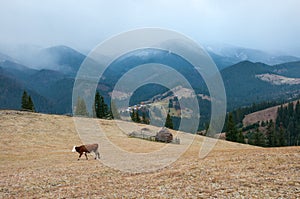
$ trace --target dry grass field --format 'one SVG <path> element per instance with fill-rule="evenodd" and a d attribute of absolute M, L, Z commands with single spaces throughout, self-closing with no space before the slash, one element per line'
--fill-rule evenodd
<path fill-rule="evenodd" d="M 223 141 L 219 140 L 213 150 L 204 158 L 200 159 L 198 155 L 204 138 L 200 136 L 196 136 L 188 150 L 173 163 L 156 171 L 139 173 L 123 172 L 107 166 L 100 160 L 94 160 L 91 154 L 88 161 L 83 158 L 77 162 L 78 154 L 71 152 L 73 145 L 80 145 L 82 141 L 77 133 L 74 123 L 74 118 L 65 116 L 37 114 L 13 111 L 0 111 L 0 142 L 1 146 L 0 161 L 0 198 L 300 198 L 300 147 L 272 148 L 262 148 Z M 107 133 L 110 140 L 124 150 L 129 152 L 144 153 L 158 150 L 167 144 L 157 143 L 134 138 L 129 138 L 117 128 L 112 125 L 112 121 L 85 119 L 96 121 Z M 173 149 L 184 146 L 191 135 L 181 135 L 183 142 L 179 145 L 172 145 Z M 118 158 L 118 154 L 111 152 L 110 158 Z M 106 160 L 108 155 L 102 153 L 101 159 Z M 158 129 L 154 127 L 147 126 L 154 131 Z M 131 124 L 127 124 L 128 132 Z M 101 146 L 99 153 L 103 152 Z M 125 164 L 130 164 L 131 159 Z M 86 129 L 87 132 L 94 129 Z"/>

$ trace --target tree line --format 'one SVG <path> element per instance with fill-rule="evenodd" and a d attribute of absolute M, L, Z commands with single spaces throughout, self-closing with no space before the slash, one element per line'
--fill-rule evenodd
<path fill-rule="evenodd" d="M 79 96 L 77 99 L 76 105 L 74 113 L 77 116 L 89 117 L 93 117 L 103 119 L 118 119 L 119 117 L 119 115 L 113 102 L 112 101 L 110 106 L 109 106 L 105 103 L 104 98 L 98 91 L 96 91 L 93 107 L 92 114 L 89 114 L 84 99 Z"/>
<path fill-rule="evenodd" d="M 276 121 L 270 120 L 258 122 L 249 126 L 241 128 L 239 124 L 235 123 L 233 113 L 229 113 L 227 118 L 226 125 L 226 140 L 235 142 L 246 143 L 253 145 L 267 147 L 293 146 L 300 146 L 300 103 L 299 101 L 295 105 L 292 101 L 286 106 L 281 105 L 277 110 L 277 114 Z M 246 133 L 242 133 L 246 131 Z"/>
<path fill-rule="evenodd" d="M 257 103 L 253 103 L 251 106 L 243 107 L 238 108 L 230 112 L 226 117 L 226 121 L 223 130 L 226 131 L 227 123 L 229 115 L 230 113 L 232 116 L 232 118 L 235 124 L 236 124 L 240 127 L 242 127 L 242 122 L 245 117 L 245 115 L 258 111 L 263 110 L 267 108 L 276 106 L 277 105 L 283 104 L 283 102 L 275 101 L 267 101 L 265 102 Z"/>
<path fill-rule="evenodd" d="M 147 109 L 145 108 L 139 110 L 137 109 L 132 109 L 132 111 L 130 115 L 133 122 L 146 124 L 150 124 L 149 113 Z M 172 117 L 170 116 L 170 112 L 169 110 L 166 119 L 165 124 L 164 126 L 170 129 L 174 129 Z M 142 117 L 140 117 L 140 114 L 142 114 Z"/>
<path fill-rule="evenodd" d="M 97 90 L 96 92 L 93 106 L 92 115 L 89 114 L 86 104 L 83 98 L 79 96 L 77 100 L 75 108 L 74 115 L 78 116 L 87 117 L 93 117 L 103 119 L 120 119 L 120 116 L 116 107 L 113 101 L 111 102 L 111 106 L 109 106 L 105 103 L 104 98 Z M 130 115 L 133 122 L 139 123 L 150 124 L 149 114 L 147 113 L 147 109 L 139 111 L 137 108 L 137 110 L 133 109 Z M 21 110 L 35 112 L 35 108 L 31 97 L 26 91 L 24 91 L 22 97 L 21 106 Z M 172 129 L 173 129 L 173 123 L 172 118 L 168 112 L 165 124 L 165 127 Z M 140 112 L 142 112 L 142 117 L 140 117 Z"/>
<path fill-rule="evenodd" d="M 275 128 L 274 130 L 273 126 L 270 131 L 270 136 L 271 138 L 276 137 L 276 134 L 280 134 L 280 138 L 279 142 L 275 140 L 270 139 L 270 144 L 275 145 L 288 146 L 292 146 L 296 145 L 299 146 L 300 142 L 300 103 L 298 100 L 294 107 L 294 102 L 289 103 L 287 107 L 282 105 L 278 108 L 278 114 L 276 119 Z"/>

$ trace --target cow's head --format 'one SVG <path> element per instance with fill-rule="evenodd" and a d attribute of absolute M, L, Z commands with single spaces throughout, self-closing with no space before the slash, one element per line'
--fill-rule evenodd
<path fill-rule="evenodd" d="M 72 150 L 72 152 L 76 152 L 76 146 L 74 146 Z"/>

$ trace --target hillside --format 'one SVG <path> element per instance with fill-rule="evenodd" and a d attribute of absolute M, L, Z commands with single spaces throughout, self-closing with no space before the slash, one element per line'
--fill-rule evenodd
<path fill-rule="evenodd" d="M 198 157 L 199 149 L 205 137 L 197 136 L 191 146 L 177 161 L 163 169 L 148 173 L 129 173 L 119 171 L 106 166 L 102 163 L 108 158 L 119 156 L 111 152 L 110 157 L 104 153 L 105 147 L 100 145 L 101 161 L 95 161 L 90 155 L 88 161 L 84 160 L 77 161 L 78 154 L 71 153 L 72 146 L 81 144 L 81 140 L 76 132 L 74 118 L 65 116 L 39 114 L 13 111 L 0 111 L 0 131 L 2 151 L 0 155 L 0 198 L 87 198 L 118 198 L 122 197 L 129 198 L 206 198 L 210 197 L 227 198 L 244 198 L 255 197 L 260 198 L 265 197 L 270 198 L 295 198 L 299 193 L 300 147 L 275 148 L 267 149 L 223 141 L 218 141 L 216 146 L 206 158 L 202 159 Z M 108 138 L 114 143 L 124 150 L 139 153 L 146 153 L 166 146 L 162 143 L 150 142 L 139 139 L 129 138 L 113 125 L 113 121 L 89 119 L 83 119 L 82 121 L 98 123 L 105 131 Z M 182 134 L 184 140 L 192 139 L 190 134 Z M 128 131 L 132 130 L 131 124 L 127 123 Z M 88 131 L 96 131 L 97 129 L 84 128 Z M 185 144 L 184 142 L 179 145 L 171 145 L 175 148 Z M 156 127 L 146 126 L 153 131 Z"/>
<path fill-rule="evenodd" d="M 218 53 L 225 56 L 223 58 L 211 56 L 218 65 L 222 65 L 221 75 L 223 79 L 227 97 L 227 102 L 228 112 L 242 106 L 247 106 L 264 101 L 275 100 L 289 100 L 299 96 L 300 83 L 300 62 L 289 62 L 297 60 L 291 57 L 275 63 L 285 63 L 272 66 L 266 64 L 247 61 L 242 60 L 252 57 L 251 61 L 261 61 L 270 59 L 259 59 L 258 52 L 247 51 L 242 50 L 235 50 L 229 54 L 220 52 Z M 0 54 L 0 59 L 1 75 L 17 81 L 22 90 L 33 91 L 38 97 L 32 97 L 40 112 L 47 113 L 56 113 L 63 114 L 71 112 L 72 93 L 74 80 L 78 70 L 81 64 L 86 57 L 78 51 L 66 46 L 54 46 L 48 48 L 40 49 L 34 55 L 30 56 L 32 62 L 19 61 L 15 58 Z M 169 66 L 176 70 L 188 80 L 197 95 L 202 95 L 209 96 L 208 89 L 201 76 L 189 62 L 180 56 L 165 50 L 148 48 L 146 49 L 140 49 L 124 54 L 112 62 L 99 82 L 98 89 L 102 96 L 104 96 L 106 103 L 109 105 L 110 95 L 116 84 L 127 72 L 136 67 L 144 64 L 155 63 Z M 158 84 L 148 84 L 140 87 L 130 99 L 130 106 L 135 105 L 159 95 L 169 92 L 168 89 Z M 18 109 L 20 105 L 19 100 L 8 93 L 17 92 L 11 88 L 15 86 L 2 78 L 0 84 L 9 84 L 7 88 L 0 90 L 0 103 L 2 109 Z M 210 103 L 202 99 L 198 98 L 202 113 L 202 118 L 210 118 Z M 133 78 L 127 78 L 129 84 L 133 85 L 137 82 L 144 80 L 146 76 L 140 75 Z M 248 55 L 246 56 L 238 56 L 238 60 L 232 62 L 229 58 L 236 55 Z M 159 82 L 163 76 L 154 76 L 153 82 Z M 181 86 L 176 79 L 171 78 L 175 86 Z M 121 92 L 127 95 L 129 94 L 125 87 Z M 47 100 L 47 108 L 43 108 L 38 104 L 45 104 Z M 158 73 L 158 71 L 151 71 L 152 75 Z M 208 119 L 204 119 L 203 123 L 208 122 Z M 258 60 L 253 59 L 256 55 Z M 202 123 L 199 127 L 203 128 Z"/>
<path fill-rule="evenodd" d="M 278 105 L 259 111 L 257 111 L 253 113 L 246 115 L 245 114 L 245 118 L 243 120 L 243 125 L 245 126 L 253 124 L 258 122 L 267 121 L 272 119 L 274 121 L 276 120 L 278 107 L 280 107 L 280 105 Z M 294 100 L 296 101 L 293 101 L 294 105 L 296 104 L 298 100 Z M 282 105 L 287 107 L 288 103 L 286 103 Z"/>
<path fill-rule="evenodd" d="M 299 67 L 300 62 L 294 62 L 278 65 L 272 66 L 261 63 L 253 63 L 248 61 L 244 61 L 224 69 L 221 72 L 225 87 L 227 96 L 228 108 L 230 110 L 235 109 L 242 106 L 248 106 L 254 103 L 258 103 L 264 101 L 275 101 L 290 100 L 294 98 L 299 96 L 299 90 L 300 86 L 296 81 L 299 76 Z"/>

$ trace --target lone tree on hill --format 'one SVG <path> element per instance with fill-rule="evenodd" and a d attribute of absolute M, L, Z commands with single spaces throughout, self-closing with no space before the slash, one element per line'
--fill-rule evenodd
<path fill-rule="evenodd" d="M 22 97 L 21 106 L 21 110 L 30 111 L 35 112 L 35 108 L 32 100 L 30 95 L 28 95 L 26 91 L 24 91 Z"/>
<path fill-rule="evenodd" d="M 173 129 L 174 127 L 173 128 L 173 123 L 172 119 L 170 115 L 170 109 L 169 111 L 166 118 L 165 127 L 170 128 L 168 129 Z"/>
<path fill-rule="evenodd" d="M 83 99 L 80 97 L 78 97 L 75 111 L 75 115 L 80 116 L 86 116 L 90 115 L 88 113 L 84 99 Z"/>
<path fill-rule="evenodd" d="M 102 119 L 113 119 L 113 115 L 111 109 L 109 109 L 108 105 L 105 103 L 103 95 L 102 97 L 98 91 L 97 91 L 95 95 L 93 111 L 94 111 L 94 117 L 96 117 Z"/>

